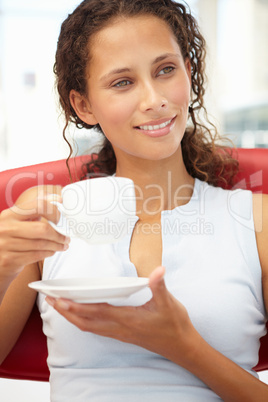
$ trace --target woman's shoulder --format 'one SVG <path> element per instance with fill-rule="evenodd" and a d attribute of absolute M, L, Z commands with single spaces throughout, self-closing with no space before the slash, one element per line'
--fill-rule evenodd
<path fill-rule="evenodd" d="M 253 197 L 253 212 L 255 228 L 256 233 L 260 235 L 262 237 L 260 238 L 267 236 L 268 234 L 268 194 L 253 194 L 252 199 Z"/>
<path fill-rule="evenodd" d="M 266 294 L 267 302 L 266 304 L 268 305 L 268 194 L 253 194 L 253 212 L 257 244 L 262 271 L 263 279 L 264 290 L 264 294 Z"/>

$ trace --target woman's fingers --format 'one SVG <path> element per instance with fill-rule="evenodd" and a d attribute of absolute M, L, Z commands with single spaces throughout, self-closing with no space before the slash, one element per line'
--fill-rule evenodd
<path fill-rule="evenodd" d="M 89 304 L 77 303 L 72 301 L 68 299 L 55 299 L 51 297 L 46 297 L 47 302 L 55 308 L 63 312 L 68 312 L 76 315 L 82 317 L 86 318 L 89 320 L 102 320 L 111 321 L 116 320 L 124 322 L 124 319 L 128 317 L 132 310 L 136 310 L 134 307 L 124 306 L 118 307 L 111 305 L 107 303 L 95 303 Z"/>
<path fill-rule="evenodd" d="M 20 272 L 22 268 L 27 265 L 35 263 L 51 256 L 55 254 L 55 251 L 43 250 L 30 250 L 32 251 L 15 252 L 9 251 L 4 254 L 0 253 L 0 265 L 2 269 L 6 270 L 6 272 L 12 274 L 12 272 L 16 274 Z"/>
<path fill-rule="evenodd" d="M 20 222 L 13 220 L 5 224 L 1 222 L 0 227 L 0 234 L 5 232 L 8 236 L 20 239 L 33 239 L 31 240 L 38 239 L 49 239 L 61 243 L 65 243 L 68 238 L 54 230 L 48 222 L 44 221 L 32 221 Z"/>
<path fill-rule="evenodd" d="M 152 308 L 159 308 L 164 307 L 167 303 L 167 301 L 170 296 L 170 294 L 167 289 L 164 281 L 165 269 L 163 266 L 159 266 L 150 274 L 149 279 L 149 285 L 152 292 L 153 297 L 152 298 L 147 304 L 151 309 L 154 305 L 156 306 Z"/>
<path fill-rule="evenodd" d="M 52 255 L 58 251 L 66 251 L 69 245 L 70 239 L 55 232 L 52 227 L 50 230 L 54 232 L 49 237 L 49 233 L 44 234 L 44 231 L 36 231 L 26 225 L 23 229 L 21 228 L 16 232 L 16 236 L 20 236 L 22 237 L 6 236 L 0 236 L 0 267 L 7 269 L 19 269 L 24 266 L 44 259 Z M 41 222 L 30 222 L 28 223 L 34 225 L 37 224 L 41 225 Z"/>
<path fill-rule="evenodd" d="M 6 229 L 6 224 L 0 224 L 0 250 L 7 251 L 16 251 L 18 252 L 34 250 L 60 251 L 65 250 L 70 241 L 69 238 L 57 232 L 46 222 L 19 222 L 10 221 Z"/>
<path fill-rule="evenodd" d="M 45 195 L 41 196 L 34 193 L 32 198 L 26 201 L 18 203 L 11 208 L 1 212 L 0 217 L 0 268 L 4 269 L 3 273 L 12 275 L 17 274 L 22 270 L 24 266 L 51 256 L 58 251 L 63 251 L 67 249 L 70 239 L 54 230 L 47 220 L 57 222 L 60 216 L 60 214 L 56 206 L 51 203 L 51 196 L 54 201 L 56 196 L 57 201 L 61 198 L 55 195 L 49 196 Z"/>
<path fill-rule="evenodd" d="M 100 335 L 107 336 L 121 340 L 128 341 L 133 343 L 140 344 L 141 333 L 144 338 L 151 338 L 153 327 L 161 328 L 161 322 L 166 322 L 167 317 L 166 312 L 167 300 L 169 295 L 164 282 L 165 267 L 159 267 L 151 274 L 149 282 L 154 297 L 146 305 L 137 307 L 125 306 L 116 307 L 106 303 L 96 304 L 80 304 L 64 299 L 55 299 L 47 297 L 47 302 L 69 321 L 82 330 L 96 333 Z"/>
<path fill-rule="evenodd" d="M 116 307 L 106 303 L 94 304 L 81 304 L 73 302 L 69 300 L 61 299 L 54 299 L 47 296 L 47 302 L 51 305 L 69 320 L 76 325 L 78 323 L 77 318 L 81 323 L 81 319 L 85 319 L 89 321 L 106 321 L 106 325 L 110 322 L 115 321 L 123 325 L 128 323 L 130 320 L 135 326 L 136 322 L 135 317 L 140 316 L 148 316 L 149 313 L 147 309 L 142 306 L 136 308 L 127 306 L 123 307 Z M 165 299 L 168 292 L 166 288 L 164 280 L 165 268 L 163 267 L 157 267 L 150 276 L 149 282 L 156 304 L 161 304 L 165 303 Z M 152 310 L 158 310 L 160 306 L 155 305 L 155 302 L 150 301 L 146 304 L 153 304 L 154 306 Z"/>
<path fill-rule="evenodd" d="M 105 303 L 99 304 L 81 304 L 65 299 L 55 299 L 48 297 L 46 299 L 51 306 L 70 322 L 81 330 L 116 339 L 143 347 L 153 352 L 158 353 L 170 359 L 171 358 L 175 348 L 181 350 L 182 357 L 187 351 L 187 339 L 193 328 L 186 310 L 184 306 L 170 294 L 166 288 L 164 280 L 165 267 L 158 267 L 150 274 L 149 283 L 153 295 L 152 299 L 143 306 L 133 307 L 124 306 L 120 307 L 116 307 Z"/>
<path fill-rule="evenodd" d="M 150 274 L 149 279 L 149 285 L 153 293 L 160 293 L 166 290 L 165 282 L 164 281 L 165 269 L 163 266 L 159 266 Z"/>
<path fill-rule="evenodd" d="M 22 203 L 16 204 L 9 209 L 2 211 L 1 216 L 2 219 L 14 219 L 20 221 L 25 221 L 29 220 L 31 221 L 41 218 L 39 217 L 44 217 L 45 219 L 53 221 L 55 223 L 57 223 L 60 217 L 60 213 L 58 210 L 57 206 L 52 203 L 55 198 L 60 199 L 60 197 L 56 195 L 51 195 L 44 198 L 36 198 L 32 200 Z"/>
<path fill-rule="evenodd" d="M 16 247 L 19 243 L 19 240 L 31 239 L 32 240 L 47 240 L 49 245 L 51 246 L 53 242 L 61 244 L 65 244 L 69 242 L 68 238 L 54 230 L 47 220 L 50 220 L 54 222 L 58 221 L 60 214 L 56 206 L 51 204 L 52 196 L 54 198 L 60 199 L 60 197 L 56 195 L 51 195 L 43 199 L 39 198 L 16 205 L 9 209 L 2 211 L 0 223 L 0 241 L 11 241 L 12 247 Z M 49 246 L 48 250 L 55 250 L 54 244 L 52 249 Z M 45 243 L 38 242 L 43 249 L 42 243 L 45 247 Z M 29 250 L 32 249 L 26 246 L 25 249 Z M 18 251 L 21 251 L 22 244 L 19 249 Z M 40 219 L 45 217 L 45 220 Z"/>
<path fill-rule="evenodd" d="M 14 252 L 37 251 L 35 250 L 42 251 L 64 251 L 68 249 L 69 241 L 69 240 L 58 242 L 45 239 L 35 239 L 33 240 L 23 239 L 23 243 L 20 238 L 15 238 L 14 238 L 11 243 L 10 241 L 9 250 Z"/>
<path fill-rule="evenodd" d="M 125 334 L 126 337 L 126 330 L 128 321 L 131 319 L 131 314 L 134 308 L 130 307 L 115 307 L 106 303 L 92 304 L 80 304 L 64 299 L 55 299 L 51 297 L 46 297 L 46 301 L 60 313 L 64 317 L 70 322 L 79 328 L 80 330 L 90 332 L 101 335 L 123 340 Z M 128 327 L 128 332 L 132 333 Z"/>

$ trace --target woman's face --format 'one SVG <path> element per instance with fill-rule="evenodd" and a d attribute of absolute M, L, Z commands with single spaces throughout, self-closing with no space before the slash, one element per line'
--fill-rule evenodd
<path fill-rule="evenodd" d="M 132 18 L 120 19 L 103 29 L 94 36 L 90 44 L 91 59 L 88 68 L 88 86 L 87 103 L 89 124 L 99 123 L 103 131 L 112 144 L 118 161 L 122 158 L 131 157 L 153 160 L 157 160 L 169 157 L 178 150 L 184 133 L 188 115 L 188 109 L 190 94 L 191 71 L 189 61 L 184 62 L 180 49 L 173 34 L 167 24 L 160 19 L 150 16 L 141 16 Z"/>

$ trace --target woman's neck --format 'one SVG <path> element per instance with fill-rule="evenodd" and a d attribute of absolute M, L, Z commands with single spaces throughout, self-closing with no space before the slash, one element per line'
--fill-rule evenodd
<path fill-rule="evenodd" d="M 182 205 L 188 203 L 192 195 L 193 190 L 194 180 L 188 173 L 185 167 L 180 149 L 168 159 L 153 161 L 143 160 L 135 161 L 130 158 L 122 163 L 118 159 L 117 164 L 116 175 L 131 178 L 135 184 L 136 194 L 136 199 L 137 215 L 141 220 L 150 221 L 158 220 L 163 210 L 170 210 Z"/>

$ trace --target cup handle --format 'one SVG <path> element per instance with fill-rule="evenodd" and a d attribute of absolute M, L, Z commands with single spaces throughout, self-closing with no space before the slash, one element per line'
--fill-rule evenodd
<path fill-rule="evenodd" d="M 59 224 L 62 220 L 63 207 L 62 203 L 61 203 L 57 201 L 52 201 L 54 200 L 50 201 L 51 204 L 56 205 L 60 213 L 60 218 L 58 223 L 56 225 L 54 222 L 50 221 L 47 222 L 59 233 L 65 236 L 69 236 L 67 232 L 66 227 L 63 226 L 65 225 L 58 226 Z"/>

